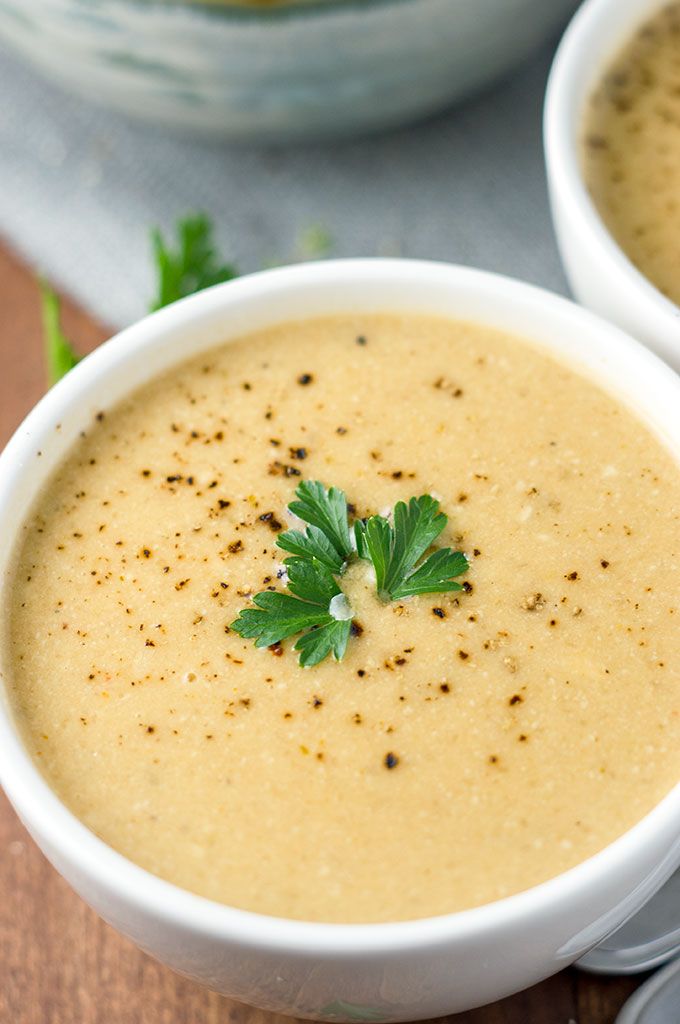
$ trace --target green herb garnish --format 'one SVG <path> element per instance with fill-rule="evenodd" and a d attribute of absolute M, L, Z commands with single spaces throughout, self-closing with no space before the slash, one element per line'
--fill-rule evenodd
<path fill-rule="evenodd" d="M 157 273 L 157 296 L 150 308 L 154 311 L 182 298 L 215 284 L 230 280 L 238 276 L 238 272 L 233 265 L 223 264 L 215 249 L 213 241 L 213 226 L 206 214 L 196 214 L 179 220 L 177 226 L 178 248 L 174 251 L 169 248 L 158 229 L 152 230 L 151 237 Z M 59 299 L 45 282 L 40 282 L 48 382 L 50 387 L 68 373 L 81 359 L 61 329 Z"/>
<path fill-rule="evenodd" d="M 318 481 L 302 482 L 295 490 L 299 500 L 291 502 L 288 507 L 290 512 L 319 531 L 333 548 L 341 560 L 346 560 L 352 552 L 348 519 L 348 509 L 346 497 L 343 491 L 332 487 L 328 490 Z M 286 533 L 280 539 L 286 538 Z M 307 535 L 311 534 L 308 528 Z"/>
<path fill-rule="evenodd" d="M 447 523 L 447 517 L 439 511 L 439 502 L 429 495 L 411 498 L 408 504 L 399 501 L 394 509 L 393 522 L 379 515 L 357 520 L 350 529 L 347 500 L 344 492 L 336 488 L 328 489 L 317 480 L 300 483 L 296 491 L 298 500 L 288 504 L 289 511 L 308 524 L 305 531 L 289 530 L 277 536 L 277 546 L 293 555 L 284 561 L 290 594 L 273 591 L 259 592 L 252 600 L 256 607 L 242 610 L 230 627 L 241 637 L 255 640 L 257 648 L 271 646 L 298 633 L 302 634 L 294 645 L 302 666 L 316 665 L 330 654 L 339 662 L 344 656 L 351 631 L 351 608 L 338 583 L 350 561 L 356 558 L 370 561 L 375 569 L 377 596 L 384 601 L 394 601 L 421 594 L 454 591 L 464 589 L 453 579 L 467 571 L 469 564 L 463 552 L 443 547 L 426 554 Z"/>
<path fill-rule="evenodd" d="M 256 639 L 256 647 L 268 647 L 298 633 L 304 633 L 294 646 L 300 653 L 299 664 L 312 666 L 321 661 L 332 651 L 336 660 L 341 660 L 345 652 L 351 628 L 351 620 L 336 618 L 331 612 L 333 599 L 343 596 L 342 592 L 330 570 L 316 559 L 292 558 L 285 561 L 290 594 L 268 591 L 261 592 L 253 598 L 256 608 L 243 610 L 232 627 L 241 637 Z"/>
<path fill-rule="evenodd" d="M 440 535 L 447 523 L 447 517 L 439 511 L 439 502 L 428 494 L 415 498 L 411 498 L 408 505 L 400 501 L 394 508 L 394 526 L 382 516 L 374 516 L 365 521 L 358 520 L 354 526 L 358 552 L 373 562 L 378 593 L 382 600 L 397 600 L 418 594 L 438 593 L 463 589 L 453 578 L 467 571 L 468 563 L 463 553 L 446 548 L 434 552 L 419 565 L 420 560 L 436 538 Z"/>
<path fill-rule="evenodd" d="M 300 258 L 307 260 L 319 259 L 328 256 L 333 247 L 333 238 L 329 230 L 323 224 L 315 223 L 308 226 L 299 234 L 296 247 Z"/>
<path fill-rule="evenodd" d="M 52 386 L 64 376 L 79 362 L 81 357 L 76 353 L 61 327 L 60 316 L 60 302 L 56 293 L 49 287 L 44 280 L 39 281 L 40 290 L 48 386 Z"/>
<path fill-rule="evenodd" d="M 181 219 L 177 225 L 178 248 L 174 250 L 168 247 L 159 229 L 152 230 L 152 241 L 158 277 L 157 295 L 150 307 L 153 312 L 179 299 L 200 291 L 210 286 L 230 280 L 238 276 L 238 272 L 232 264 L 223 264 L 213 244 L 213 226 L 206 214 L 198 214 Z"/>

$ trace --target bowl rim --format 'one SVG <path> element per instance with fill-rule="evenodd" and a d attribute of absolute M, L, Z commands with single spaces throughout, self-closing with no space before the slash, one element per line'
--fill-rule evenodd
<path fill-rule="evenodd" d="M 590 253 L 610 276 L 617 287 L 633 292 L 644 316 L 649 318 L 662 339 L 673 330 L 680 333 L 680 307 L 664 294 L 636 267 L 608 229 L 586 185 L 579 155 L 579 138 L 585 103 L 611 62 L 635 31 L 667 4 L 666 0 L 585 0 L 572 19 L 557 48 L 547 82 L 543 116 L 543 131 L 546 166 L 554 202 L 568 218 L 571 230 L 578 234 L 581 247 Z"/>
<path fill-rule="evenodd" d="M 442 943 L 466 943 L 489 932 L 513 928 L 539 916 L 569 908 L 575 896 L 585 889 L 596 891 L 612 873 L 625 872 L 625 865 L 665 834 L 680 838 L 680 782 L 629 830 L 599 852 L 565 872 L 520 893 L 478 907 L 432 917 L 386 923 L 338 924 L 287 919 L 236 908 L 196 895 L 154 875 L 121 855 L 82 824 L 52 791 L 22 742 L 5 698 L 0 701 L 0 783 L 28 828 L 33 822 L 47 848 L 74 867 L 78 875 L 122 904 L 142 910 L 153 918 L 226 943 L 316 957 L 352 957 L 381 953 L 391 955 L 430 949 Z M 14 517 L 17 536 L 27 516 L 12 504 L 12 490 L 35 464 L 36 446 L 63 420 L 66 412 L 112 373 L 165 343 L 170 334 L 239 309 L 239 303 L 315 288 L 363 287 L 369 282 L 397 287 L 424 285 L 469 292 L 508 309 L 528 310 L 541 322 L 539 337 L 548 338 L 551 326 L 567 324 L 576 334 L 597 335 L 596 347 L 612 356 L 611 367 L 624 363 L 635 380 L 649 377 L 653 385 L 646 403 L 680 403 L 680 378 L 660 359 L 615 326 L 570 301 L 545 290 L 496 274 L 434 261 L 377 258 L 336 260 L 301 264 L 255 273 L 208 289 L 145 317 L 105 342 L 56 385 L 33 408 L 0 455 L 0 511 Z M 676 435 L 673 445 L 680 462 L 680 424 L 671 424 Z M 167 367 L 182 361 L 173 355 Z"/>

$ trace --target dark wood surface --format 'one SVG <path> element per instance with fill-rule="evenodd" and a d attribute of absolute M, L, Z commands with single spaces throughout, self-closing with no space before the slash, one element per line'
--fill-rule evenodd
<path fill-rule="evenodd" d="M 33 844 L 0 791 L 0 1024 L 275 1024 L 273 1016 L 234 1003 L 181 978 L 136 949 L 103 922 L 68 887 Z M 37 287 L 33 275 L 0 244 L 0 448 L 45 387 Z M 449 1019 L 457 1024 L 612 1024 L 622 1004 L 638 983 L 638 979 L 598 980 L 571 969 L 519 995 L 488 1007 Z M 64 302 L 64 324 L 80 351 L 90 350 L 106 336 L 107 330 L 68 301 Z"/>

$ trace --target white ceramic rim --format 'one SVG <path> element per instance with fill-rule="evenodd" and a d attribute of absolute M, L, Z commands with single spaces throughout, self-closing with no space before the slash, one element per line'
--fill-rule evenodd
<path fill-rule="evenodd" d="M 153 917 L 219 940 L 270 950 L 337 958 L 425 950 L 444 941 L 461 943 L 490 931 L 518 927 L 550 908 L 558 914 L 583 887 L 591 888 L 618 871 L 659 833 L 680 830 L 680 783 L 640 822 L 605 849 L 566 872 L 535 887 L 502 900 L 465 911 L 412 921 L 369 924 L 324 924 L 278 918 L 227 906 L 205 899 L 149 873 L 109 847 L 78 820 L 54 794 L 21 743 L 5 701 L 0 701 L 0 782 L 17 810 L 29 822 L 39 822 L 42 839 L 84 876 L 121 901 L 143 909 Z M 495 299 L 507 317 L 509 310 L 538 323 L 534 337 L 549 340 L 551 328 L 573 330 L 574 348 L 591 357 L 593 332 L 599 339 L 594 359 L 610 357 L 608 365 L 613 379 L 623 364 L 629 377 L 647 384 L 656 405 L 671 411 L 680 405 L 680 378 L 661 360 L 616 327 L 567 300 L 543 290 L 499 275 L 446 264 L 418 260 L 354 259 L 302 264 L 258 273 L 205 290 L 141 320 L 98 348 L 43 397 L 17 430 L 0 457 L 0 509 L 9 504 L 15 484 L 35 465 L 36 450 L 49 438 L 74 402 L 84 403 L 89 388 L 120 366 L 161 344 L 172 331 L 196 329 L 198 321 L 231 311 L 238 317 L 238 305 L 305 289 L 313 300 L 315 287 L 326 296 L 330 285 L 341 294 L 344 287 L 390 286 L 400 294 L 410 287 L 449 289 L 490 305 Z M 680 459 L 680 424 L 671 419 L 674 447 Z M 376 307 L 357 302 L 357 309 L 376 311 Z M 427 304 L 415 302 L 412 308 L 427 312 Z M 578 366 L 580 359 L 565 357 Z"/>
<path fill-rule="evenodd" d="M 641 315 L 650 321 L 649 335 L 657 334 L 663 340 L 674 327 L 678 334 L 678 345 L 680 349 L 680 308 L 656 288 L 635 266 L 610 233 L 589 193 L 583 177 L 579 155 L 579 142 L 585 104 L 616 55 L 639 27 L 667 4 L 668 0 L 585 0 L 571 21 L 557 49 L 547 84 L 543 124 L 544 144 L 548 175 L 559 208 L 578 237 L 581 249 L 590 253 L 617 287 L 633 292 L 639 302 Z"/>

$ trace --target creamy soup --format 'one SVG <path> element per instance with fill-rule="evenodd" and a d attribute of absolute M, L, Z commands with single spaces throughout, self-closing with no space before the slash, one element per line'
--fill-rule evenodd
<path fill-rule="evenodd" d="M 527 888 L 573 866 L 619 836 L 654 806 L 680 778 L 680 681 L 678 587 L 680 564 L 680 468 L 640 421 L 593 383 L 522 341 L 484 327 L 435 319 L 378 315 L 337 317 L 278 326 L 224 346 L 171 372 L 96 419 L 47 487 L 25 529 L 12 592 L 8 671 L 14 705 L 29 748 L 57 794 L 94 833 L 144 868 L 206 897 L 249 910 L 314 921 L 369 922 L 408 919 L 476 906 Z M 342 581 L 357 624 L 343 660 L 301 669 L 291 642 L 260 650 L 228 628 L 258 590 L 285 587 L 276 540 L 297 484 L 306 478 L 343 488 L 360 517 L 417 494 L 436 495 L 449 519 L 440 543 L 464 549 L 470 559 L 465 591 L 380 603 L 366 563 L 355 564 Z"/>
<path fill-rule="evenodd" d="M 640 271 L 666 296 L 680 305 L 680 2 L 664 7 L 637 32 L 609 69 L 591 100 L 585 117 L 584 167 L 587 183 L 600 212 L 613 236 Z"/>

